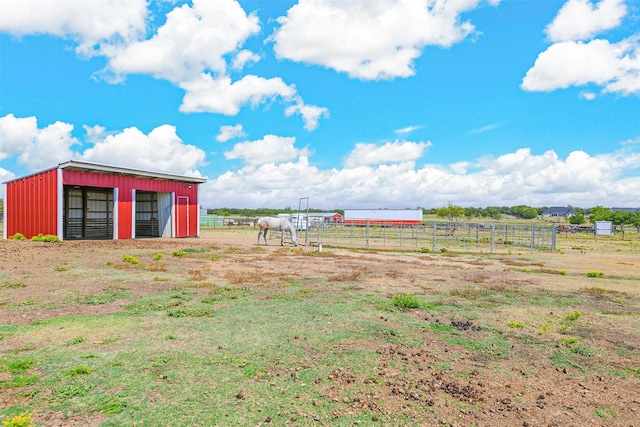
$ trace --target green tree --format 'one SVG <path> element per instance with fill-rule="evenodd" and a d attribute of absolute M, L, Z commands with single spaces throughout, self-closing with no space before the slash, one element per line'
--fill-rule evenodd
<path fill-rule="evenodd" d="M 628 224 L 632 223 L 632 212 L 618 211 L 614 211 L 616 212 L 612 212 L 611 219 L 612 223 L 617 226 L 617 225 L 621 225 Z"/>
<path fill-rule="evenodd" d="M 629 218 L 630 222 L 628 223 L 635 226 L 638 233 L 640 233 L 640 212 L 632 212 Z"/>
<path fill-rule="evenodd" d="M 436 209 L 436 214 L 438 217 L 445 218 L 453 222 L 458 222 L 461 218 L 465 216 L 465 209 L 459 206 L 449 203 L 447 207 L 444 207 Z"/>
<path fill-rule="evenodd" d="M 570 224 L 579 225 L 584 224 L 586 221 L 585 216 L 580 213 L 573 213 L 575 214 L 569 217 L 569 222 Z"/>
<path fill-rule="evenodd" d="M 509 209 L 510 213 L 515 216 L 519 218 L 528 219 L 532 219 L 538 217 L 538 209 L 529 206 L 523 205 L 517 205 L 519 206 L 514 206 Z"/>
<path fill-rule="evenodd" d="M 461 223 L 462 218 L 465 216 L 465 209 L 459 206 L 454 205 L 450 202 L 447 207 L 439 208 L 436 211 L 436 216 L 450 220 L 450 231 L 451 235 L 453 235 Z"/>
<path fill-rule="evenodd" d="M 483 216 L 487 216 L 493 219 L 497 220 L 501 219 L 502 215 L 499 209 L 500 208 L 494 207 L 486 207 L 483 212 Z"/>
<path fill-rule="evenodd" d="M 609 208 L 605 208 L 601 206 L 598 206 L 591 208 L 591 214 L 589 217 L 589 222 L 594 223 L 597 221 L 612 221 L 613 212 Z"/>

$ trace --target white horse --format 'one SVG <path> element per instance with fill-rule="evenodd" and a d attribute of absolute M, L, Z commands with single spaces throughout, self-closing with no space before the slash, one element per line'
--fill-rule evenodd
<path fill-rule="evenodd" d="M 257 224 L 260 229 L 258 235 L 258 244 L 260 244 L 260 236 L 263 235 L 266 246 L 267 244 L 267 231 L 270 229 L 275 231 L 279 231 L 282 233 L 281 238 L 281 245 L 284 246 L 284 231 L 289 231 L 293 244 L 297 247 L 298 243 L 295 229 L 288 219 L 284 217 L 280 217 L 276 218 L 272 217 L 263 217 L 257 220 Z"/>

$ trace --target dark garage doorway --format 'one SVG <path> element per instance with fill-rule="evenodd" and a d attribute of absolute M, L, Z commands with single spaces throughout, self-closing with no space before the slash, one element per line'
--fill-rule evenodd
<path fill-rule="evenodd" d="M 64 239 L 113 239 L 113 213 L 114 197 L 112 189 L 107 189 L 70 186 L 65 186 L 64 190 L 63 229 Z"/>
<path fill-rule="evenodd" d="M 160 237 L 158 214 L 158 197 L 157 193 L 153 192 L 136 191 L 135 196 L 135 237 Z"/>

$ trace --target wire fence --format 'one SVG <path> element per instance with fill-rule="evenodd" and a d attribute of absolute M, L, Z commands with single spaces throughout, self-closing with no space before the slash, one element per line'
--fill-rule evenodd
<path fill-rule="evenodd" d="M 556 247 L 557 226 L 522 225 L 510 224 L 435 222 L 424 222 L 420 225 L 388 226 L 381 224 L 354 225 L 338 223 L 315 225 L 306 230 L 298 231 L 298 240 L 309 245 L 326 245 L 360 247 L 368 249 L 383 248 L 410 248 L 428 252 L 455 250 L 480 251 L 494 253 L 514 250 L 523 251 L 554 251 Z"/>

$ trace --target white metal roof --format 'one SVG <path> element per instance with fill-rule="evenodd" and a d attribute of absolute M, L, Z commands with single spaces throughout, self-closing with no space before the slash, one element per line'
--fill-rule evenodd
<path fill-rule="evenodd" d="M 62 169 L 100 173 L 109 173 L 137 177 L 176 181 L 191 183 L 205 183 L 208 179 L 200 177 L 181 175 L 137 169 L 90 162 L 73 160 L 58 164 L 57 168 Z M 24 177 L 19 177 L 6 182 L 7 183 L 27 177 L 32 175 L 28 175 Z M 56 168 L 52 168 L 31 174 L 41 173 Z"/>

